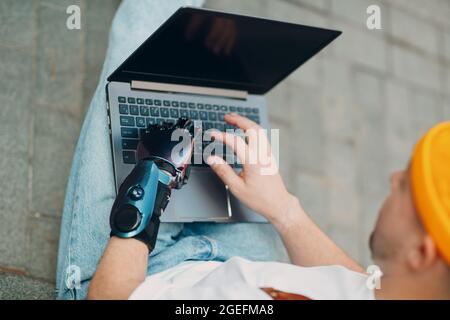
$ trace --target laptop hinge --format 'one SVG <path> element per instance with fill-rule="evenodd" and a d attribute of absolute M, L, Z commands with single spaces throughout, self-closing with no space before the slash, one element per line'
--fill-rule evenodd
<path fill-rule="evenodd" d="M 247 91 L 217 88 L 183 85 L 163 83 L 142 81 L 133 80 L 131 83 L 131 89 L 145 90 L 180 93 L 193 94 L 203 95 L 224 97 L 228 98 L 243 99 L 243 100 L 247 99 L 248 93 Z"/>

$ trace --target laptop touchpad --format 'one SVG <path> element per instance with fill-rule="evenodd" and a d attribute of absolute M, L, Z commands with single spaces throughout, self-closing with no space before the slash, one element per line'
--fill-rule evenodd
<path fill-rule="evenodd" d="M 226 189 L 224 185 L 212 170 L 208 168 L 192 168 L 188 182 L 181 190 L 173 190 L 173 194 L 175 217 L 192 221 L 196 221 L 224 219 L 228 219 L 228 202 Z"/>

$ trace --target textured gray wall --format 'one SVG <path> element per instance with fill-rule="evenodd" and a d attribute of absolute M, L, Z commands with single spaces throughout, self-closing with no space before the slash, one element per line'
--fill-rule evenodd
<path fill-rule="evenodd" d="M 74 148 L 79 132 L 85 109 L 95 88 L 104 57 L 110 24 L 119 0 L 1 0 L 0 5 L 0 189 L 0 268 L 53 281 L 55 272 L 56 254 L 61 211 Z M 70 31 L 66 28 L 66 7 L 71 4 L 79 4 L 82 11 L 82 30 Z"/>
<path fill-rule="evenodd" d="M 207 0 L 208 7 L 339 29 L 345 32 L 333 45 L 327 48 L 269 94 L 271 126 L 281 129 L 281 169 L 290 190 L 298 196 L 314 220 L 354 257 L 366 266 L 370 261 L 367 248 L 367 240 L 382 201 L 388 191 L 389 172 L 405 166 L 414 142 L 433 123 L 450 117 L 449 93 L 450 39 L 450 2 L 446 0 L 384 0 Z M 0 191 L 0 266 L 52 281 L 54 275 L 59 223 L 65 188 L 73 151 L 85 109 L 94 90 L 106 47 L 108 26 L 119 1 L 113 0 L 40 0 L 1 0 L 0 5 Z M 65 29 L 65 6 L 79 2 L 85 15 L 82 31 L 70 32 Z M 380 4 L 382 11 L 383 31 L 370 31 L 365 27 L 366 9 L 369 4 Z"/>

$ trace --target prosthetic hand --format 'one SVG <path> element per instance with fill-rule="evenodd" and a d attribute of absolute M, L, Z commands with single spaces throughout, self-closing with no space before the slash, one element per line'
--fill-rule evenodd
<path fill-rule="evenodd" d="M 138 163 L 121 185 L 117 196 L 112 208 L 110 217 L 111 235 L 123 238 L 135 238 L 145 243 L 148 247 L 150 252 L 154 249 L 160 221 L 159 218 L 170 200 L 172 188 L 179 189 L 188 182 L 190 163 L 193 147 L 194 126 L 191 120 L 180 118 L 176 124 L 150 125 L 141 136 L 137 151 Z"/>

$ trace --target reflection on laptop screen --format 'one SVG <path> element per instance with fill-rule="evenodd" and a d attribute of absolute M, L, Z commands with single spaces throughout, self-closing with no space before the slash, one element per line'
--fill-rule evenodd
<path fill-rule="evenodd" d="M 118 73 L 127 80 L 140 80 L 211 86 L 245 90 L 251 93 L 261 94 L 266 92 L 338 36 L 341 32 L 251 17 L 207 11 L 191 8 L 183 8 L 178 11 L 125 62 L 113 75 L 110 80 L 115 80 L 114 75 Z"/>

